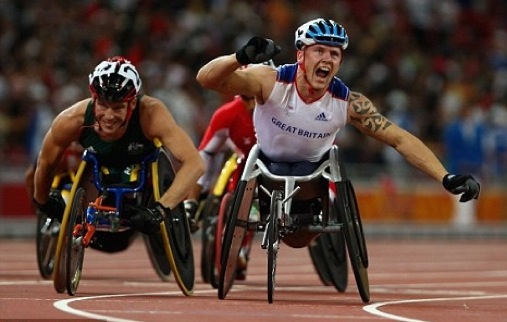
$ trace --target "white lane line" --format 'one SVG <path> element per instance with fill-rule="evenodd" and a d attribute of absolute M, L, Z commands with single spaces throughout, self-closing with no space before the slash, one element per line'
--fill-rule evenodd
<path fill-rule="evenodd" d="M 56 301 L 53 305 L 55 308 L 64 312 L 78 316 L 92 319 L 105 320 L 113 322 L 138 322 L 140 321 L 119 318 L 106 315 L 97 314 L 73 308 L 69 306 L 70 303 L 80 301 L 101 299 L 102 298 L 130 297 L 141 296 L 171 295 L 181 295 L 181 291 L 176 291 L 147 293 L 125 294 L 103 295 L 97 296 L 93 296 L 74 298 Z M 194 291 L 194 294 L 202 294 L 216 292 L 216 290 L 204 290 L 200 291 Z"/>
<path fill-rule="evenodd" d="M 16 281 L 0 281 L 0 286 L 7 285 L 7 286 L 16 285 L 48 285 L 53 283 L 52 281 L 46 280 L 42 281 L 42 280 L 35 281 L 35 280 L 30 281 L 22 280 L 24 281 L 18 280 Z"/>
<path fill-rule="evenodd" d="M 491 295 L 489 296 L 477 296 L 459 297 L 437 298 L 418 299 L 408 300 L 381 302 L 364 306 L 363 309 L 365 311 L 376 316 L 389 319 L 396 321 L 409 322 L 427 322 L 422 320 L 405 317 L 383 312 L 378 309 L 383 306 L 390 306 L 404 304 L 414 303 L 435 302 L 451 301 L 466 300 L 475 300 L 492 299 L 507 298 L 507 295 Z"/>
<path fill-rule="evenodd" d="M 112 322 L 142 322 L 137 320 L 125 319 L 103 314 L 93 313 L 87 311 L 74 308 L 70 306 L 71 303 L 79 301 L 93 300 L 109 298 L 145 296 L 170 295 L 179 295 L 182 293 L 179 291 L 173 291 L 127 294 L 123 294 L 103 295 L 83 297 L 64 299 L 66 300 L 59 300 L 53 303 L 53 306 L 57 309 L 67 313 L 86 318 L 111 321 Z M 244 285 L 235 285 L 236 289 L 232 289 L 229 291 L 234 293 L 249 290 L 265 290 L 267 287 L 255 287 Z M 313 289 L 305 286 L 306 287 L 278 287 L 277 290 L 304 290 Z M 337 319 L 336 315 L 308 315 L 308 316 L 313 318 L 318 317 L 322 319 L 324 318 L 332 320 Z M 218 291 L 214 289 L 210 289 L 208 290 L 194 290 L 194 294 L 204 294 L 215 293 Z M 307 315 L 295 314 L 291 314 L 290 317 L 306 317 Z M 340 315 L 340 318 L 345 318 L 347 321 L 355 318 L 354 316 L 345 317 Z M 118 310 L 107 310 L 107 314 L 114 314 Z M 142 311 L 146 313 L 164 313 L 164 311 L 151 312 L 149 311 Z M 169 311 L 170 314 L 182 314 L 182 312 Z M 326 289 L 322 286 L 314 288 L 317 289 Z M 129 311 L 122 310 L 121 312 L 125 313 Z"/>

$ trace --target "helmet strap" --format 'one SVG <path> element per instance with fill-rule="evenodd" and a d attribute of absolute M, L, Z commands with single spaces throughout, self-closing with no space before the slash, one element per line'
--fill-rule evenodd
<path fill-rule="evenodd" d="M 301 61 L 298 62 L 299 67 L 303 73 L 304 79 L 308 87 L 309 94 L 313 96 L 315 92 L 315 91 L 313 87 L 310 83 L 308 79 L 306 70 L 304 62 L 305 62 L 305 47 L 302 48 L 303 53 L 303 57 Z"/>
<path fill-rule="evenodd" d="M 136 107 L 131 107 L 131 102 L 136 98 L 134 98 L 128 101 L 128 108 L 126 117 L 124 121 L 121 125 L 121 127 L 123 127 L 127 125 L 132 115 L 133 111 L 133 109 Z"/>
<path fill-rule="evenodd" d="M 102 131 L 101 125 L 96 116 L 96 102 L 97 98 L 95 97 L 94 96 L 93 103 L 93 114 L 95 122 L 96 123 L 92 125 L 89 127 L 93 127 L 97 126 L 99 131 Z"/>

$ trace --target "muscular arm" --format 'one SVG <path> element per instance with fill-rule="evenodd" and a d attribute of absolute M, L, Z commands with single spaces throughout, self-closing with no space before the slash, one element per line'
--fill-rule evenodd
<path fill-rule="evenodd" d="M 158 138 L 162 143 L 181 164 L 173 182 L 169 189 L 162 194 L 160 201 L 163 205 L 172 209 L 183 200 L 188 194 L 190 190 L 196 183 L 198 178 L 204 173 L 205 165 L 188 134 L 178 125 L 163 103 L 158 99 L 144 95 L 141 114 L 141 121 L 144 133 L 148 138 L 153 139 Z"/>
<path fill-rule="evenodd" d="M 41 150 L 38 156 L 36 169 L 34 177 L 34 199 L 39 203 L 43 204 L 47 201 L 49 194 L 53 178 L 58 168 L 61 159 L 66 149 L 70 146 L 72 142 L 78 140 L 83 122 L 84 112 L 88 100 L 84 100 L 79 102 L 65 110 L 56 117 L 44 138 Z"/>
<path fill-rule="evenodd" d="M 412 165 L 434 178 L 440 182 L 447 173 L 446 169 L 431 150 L 419 139 L 410 133 L 394 124 L 381 114 L 377 110 L 370 100 L 360 93 L 352 92 L 349 99 L 348 111 L 349 123 L 365 134 L 393 147 L 399 153 Z"/>
<path fill-rule="evenodd" d="M 234 95 L 239 94 L 249 96 L 255 96 L 258 102 L 263 103 L 269 96 L 276 80 L 276 71 L 270 67 L 262 65 L 248 68 L 249 69 L 237 69 L 242 66 L 236 59 L 235 53 L 230 55 L 221 56 L 209 62 L 200 69 L 196 77 L 201 86 L 227 94 Z"/>

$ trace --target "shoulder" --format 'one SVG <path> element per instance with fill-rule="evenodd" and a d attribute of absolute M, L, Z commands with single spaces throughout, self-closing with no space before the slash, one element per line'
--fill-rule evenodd
<path fill-rule="evenodd" d="M 155 97 L 147 95 L 140 95 L 142 96 L 138 96 L 139 102 L 139 107 L 142 108 L 151 108 L 164 107 L 165 109 L 165 104 L 159 99 Z"/>
<path fill-rule="evenodd" d="M 338 77 L 334 77 L 329 86 L 329 90 L 333 97 L 340 98 L 338 99 L 344 100 L 348 100 L 349 98 L 350 93 L 351 93 L 349 89 Z"/>
<path fill-rule="evenodd" d="M 156 137 L 160 137 L 164 131 L 169 132 L 176 126 L 176 123 L 168 108 L 160 99 L 147 95 L 138 97 L 139 101 L 137 108 L 139 108 L 139 115 L 141 126 L 145 135 L 149 138 Z"/>
<path fill-rule="evenodd" d="M 61 124 L 59 123 L 68 124 L 75 124 L 79 126 L 82 126 L 87 108 L 89 104 L 93 104 L 93 100 L 90 98 L 88 98 L 75 103 L 66 109 L 61 112 L 55 119 L 54 124 Z"/>
<path fill-rule="evenodd" d="M 279 66 L 276 70 L 277 72 L 277 76 L 276 80 L 280 82 L 287 83 L 291 83 L 295 81 L 298 68 L 296 63 L 292 64 L 288 64 Z"/>
<path fill-rule="evenodd" d="M 57 115 L 51 127 L 51 131 L 54 137 L 58 137 L 64 139 L 64 141 L 69 140 L 77 140 L 84 124 L 86 110 L 89 104 L 93 103 L 93 99 L 89 98 L 75 103 Z"/>
<path fill-rule="evenodd" d="M 155 97 L 147 95 L 143 95 L 138 97 L 139 101 L 137 107 L 139 109 L 139 113 L 141 117 L 156 118 L 165 116 L 170 114 L 169 110 L 163 101 Z"/>

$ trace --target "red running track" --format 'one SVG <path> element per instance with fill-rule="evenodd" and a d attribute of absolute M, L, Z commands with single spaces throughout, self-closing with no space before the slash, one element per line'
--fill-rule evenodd
<path fill-rule="evenodd" d="M 196 262 L 196 285 L 193 297 L 185 297 L 173 281 L 161 282 L 152 269 L 141 239 L 124 252 L 115 254 L 104 254 L 91 249 L 86 251 L 83 276 L 76 295 L 58 294 L 54 291 L 52 281 L 42 280 L 37 270 L 34 239 L 0 239 L 0 320 L 21 319 L 136 321 L 162 321 L 237 322 L 264 321 L 458 321 L 462 322 L 493 321 L 507 321 L 507 242 L 503 239 L 416 239 L 368 239 L 370 266 L 369 270 L 371 297 L 370 303 L 363 304 L 356 289 L 353 274 L 349 275 L 349 287 L 345 293 L 339 293 L 332 287 L 322 285 L 315 272 L 306 249 L 292 249 L 283 244 L 278 255 L 277 284 L 273 305 L 267 302 L 266 271 L 266 256 L 256 240 L 246 281 L 234 285 L 225 300 L 218 300 L 216 290 L 201 282 L 199 267 L 200 249 L 199 240 L 196 236 L 194 246 Z"/>

